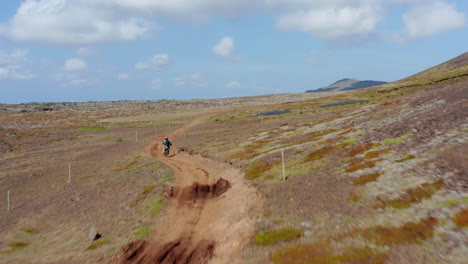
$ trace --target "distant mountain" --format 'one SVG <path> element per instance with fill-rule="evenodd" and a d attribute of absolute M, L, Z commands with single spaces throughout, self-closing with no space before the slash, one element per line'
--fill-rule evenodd
<path fill-rule="evenodd" d="M 309 90 L 305 92 L 314 92 L 335 91 L 341 91 L 354 90 L 371 87 L 387 83 L 387 82 L 378 81 L 374 81 L 370 80 L 360 81 L 356 79 L 342 79 L 326 87 L 320 88 L 316 90 Z"/>

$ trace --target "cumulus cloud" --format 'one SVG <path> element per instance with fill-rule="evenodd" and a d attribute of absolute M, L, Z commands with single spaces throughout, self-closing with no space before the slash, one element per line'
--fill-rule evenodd
<path fill-rule="evenodd" d="M 60 73 L 53 76 L 52 75 L 52 79 L 58 82 L 59 82 L 62 87 L 81 87 L 88 86 L 92 85 L 93 82 L 80 75 L 78 72 L 68 72 L 64 73 Z"/>
<path fill-rule="evenodd" d="M 163 69 L 167 67 L 170 63 L 170 58 L 168 54 L 157 54 L 145 61 L 136 63 L 134 67 L 138 70 L 154 70 L 158 71 Z"/>
<path fill-rule="evenodd" d="M 430 1 L 418 6 L 407 12 L 403 15 L 403 19 L 406 30 L 406 35 L 405 39 L 409 40 L 413 40 L 431 36 L 439 33 L 464 27 L 467 19 L 463 13 L 457 11 L 455 5 L 450 4 L 442 1 Z"/>
<path fill-rule="evenodd" d="M 231 89 L 237 89 L 241 87 L 241 84 L 239 82 L 235 81 L 231 81 L 225 84 L 225 86 L 226 88 Z"/>
<path fill-rule="evenodd" d="M 63 71 L 79 71 L 83 70 L 87 68 L 87 64 L 84 60 L 77 58 L 73 58 L 65 61 L 63 69 L 65 70 Z"/>
<path fill-rule="evenodd" d="M 173 79 L 173 85 L 176 87 L 182 87 L 186 86 L 197 87 L 202 87 L 206 85 L 201 74 L 201 73 L 196 72 L 186 76 L 180 76 Z"/>
<path fill-rule="evenodd" d="M 84 0 L 27 0 L 21 4 L 16 13 L 9 21 L 1 26 L 0 34 L 14 40 L 35 42 L 60 45 L 82 45 L 113 41 L 123 41 L 132 40 L 142 36 L 150 29 L 150 23 L 146 20 L 142 19 L 135 15 L 129 16 L 124 13 L 120 13 L 116 6 L 105 0 L 90 1 Z"/>
<path fill-rule="evenodd" d="M 11 52 L 7 52 L 0 49 L 0 79 L 28 80 L 34 78 L 35 75 L 24 71 L 24 67 L 29 64 L 28 57 L 27 59 L 28 50 L 18 49 Z"/>
<path fill-rule="evenodd" d="M 392 13 L 390 9 L 400 9 L 405 10 L 414 5 L 420 6 L 407 12 L 403 18 L 403 22 L 406 26 L 408 39 L 416 39 L 449 30 L 459 28 L 465 23 L 465 16 L 453 6 L 441 0 L 235 0 L 69 0 L 24 0 L 16 12 L 7 22 L 0 24 L 0 36 L 19 41 L 25 41 L 59 45 L 89 45 L 97 43 L 136 40 L 148 34 L 152 29 L 157 28 L 152 21 L 162 19 L 184 21 L 208 21 L 213 17 L 241 17 L 256 13 L 269 13 L 278 18 L 276 24 L 279 29 L 286 31 L 296 31 L 309 33 L 322 40 L 333 41 L 344 38 L 370 35 L 379 30 L 379 24 L 385 20 L 385 15 Z M 234 48 L 234 39 L 228 39 L 213 52 L 220 56 L 228 57 Z"/>
<path fill-rule="evenodd" d="M 235 47 L 234 40 L 232 37 L 223 37 L 213 48 L 212 50 L 216 55 L 224 57 L 231 57 L 234 50 Z"/>
<path fill-rule="evenodd" d="M 379 9 L 371 6 L 353 7 L 328 7 L 306 11 L 301 11 L 282 16 L 277 23 L 278 28 L 285 31 L 298 31 L 311 33 L 317 36 L 317 37 L 329 40 L 334 40 L 358 35 L 366 35 L 375 31 L 377 23 L 380 21 Z"/>

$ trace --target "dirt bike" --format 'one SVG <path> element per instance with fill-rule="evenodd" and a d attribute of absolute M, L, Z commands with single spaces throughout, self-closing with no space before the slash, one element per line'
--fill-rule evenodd
<path fill-rule="evenodd" d="M 170 148 L 171 147 L 164 145 L 164 150 L 163 153 L 165 157 L 166 155 L 166 158 L 169 154 Z"/>

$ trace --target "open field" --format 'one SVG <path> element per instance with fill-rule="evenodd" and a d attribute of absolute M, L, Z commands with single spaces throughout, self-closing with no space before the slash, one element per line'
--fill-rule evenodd
<path fill-rule="evenodd" d="M 211 100 L 177 101 L 173 100 L 7 105 L 0 105 L 0 233 L 0 263 L 135 263 L 148 261 L 164 263 L 176 260 L 192 263 L 464 263 L 468 257 L 468 239 L 467 122 L 468 54 L 450 63 L 399 82 L 368 89 L 330 94 L 314 93 Z M 174 145 L 169 159 L 162 156 L 159 141 L 168 134 Z M 102 237 L 94 241 L 88 236 L 93 227 Z M 288 110 L 278 114 L 257 115 L 276 110 Z M 11 209 L 7 210 L 7 192 L 10 191 Z"/>

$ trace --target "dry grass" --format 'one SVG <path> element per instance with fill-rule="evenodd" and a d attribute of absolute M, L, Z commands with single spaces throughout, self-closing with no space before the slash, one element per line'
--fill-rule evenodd
<path fill-rule="evenodd" d="M 379 157 L 381 155 L 383 155 L 388 153 L 392 150 L 389 148 L 385 149 L 372 151 L 367 152 L 364 157 L 366 159 L 371 159 Z"/>
<path fill-rule="evenodd" d="M 373 160 L 366 160 L 360 159 L 356 159 L 352 161 L 351 161 L 349 165 L 345 168 L 345 172 L 349 173 L 364 169 L 371 168 L 375 167 L 375 166 L 378 162 L 383 161 L 383 159 Z"/>
<path fill-rule="evenodd" d="M 148 186 L 138 195 L 137 199 L 130 204 L 130 208 L 132 208 L 136 206 L 136 205 L 142 201 L 144 201 L 149 195 L 156 187 L 156 186 L 157 185 L 153 184 Z"/>
<path fill-rule="evenodd" d="M 281 161 L 278 160 L 270 162 L 264 161 L 258 161 L 249 167 L 248 166 L 245 170 L 245 178 L 252 180 L 261 176 L 267 171 L 271 169 L 276 165 L 280 163 L 280 162 Z"/>
<path fill-rule="evenodd" d="M 429 218 L 421 219 L 418 223 L 413 222 L 409 222 L 401 226 L 394 227 L 390 227 L 378 226 L 356 231 L 352 233 L 356 235 L 358 234 L 378 245 L 389 246 L 389 245 L 418 243 L 422 241 L 433 237 L 434 233 L 434 229 L 437 223 L 437 219 L 432 217 L 427 217 Z"/>
<path fill-rule="evenodd" d="M 468 225 L 468 208 L 465 208 L 456 214 L 452 219 L 453 222 L 459 227 L 467 227 Z"/>
<path fill-rule="evenodd" d="M 349 150 L 345 155 L 347 157 L 353 157 L 357 155 L 361 154 L 369 150 L 373 147 L 373 144 L 371 143 L 366 143 L 368 144 L 360 145 Z"/>
<path fill-rule="evenodd" d="M 333 151 L 337 149 L 335 146 L 326 146 L 310 153 L 305 157 L 305 161 L 313 161 L 321 159 L 326 155 Z"/>
<path fill-rule="evenodd" d="M 376 172 L 374 173 L 366 174 L 362 175 L 359 177 L 355 179 L 353 179 L 353 183 L 359 185 L 364 185 L 370 182 L 375 181 L 376 181 L 381 174 L 382 173 Z"/>
<path fill-rule="evenodd" d="M 326 264 L 349 263 L 383 264 L 388 255 L 384 253 L 378 253 L 375 249 L 367 248 L 357 248 L 349 249 L 343 254 L 335 255 L 331 247 L 317 243 L 312 244 L 300 244 L 284 248 L 273 254 L 271 257 L 272 262 L 276 264 L 315 263 Z"/>
<path fill-rule="evenodd" d="M 414 203 L 418 203 L 425 199 L 430 198 L 438 190 L 445 186 L 443 180 L 439 180 L 432 183 L 425 183 L 417 187 L 406 190 L 406 192 L 399 197 L 395 199 L 387 200 L 380 200 L 373 205 L 373 208 L 384 208 L 390 206 L 396 208 L 408 208 Z"/>

